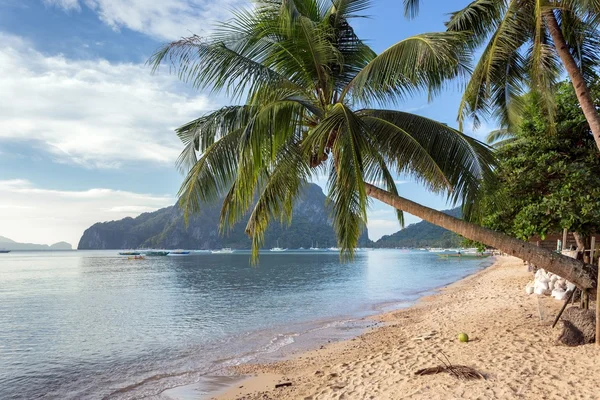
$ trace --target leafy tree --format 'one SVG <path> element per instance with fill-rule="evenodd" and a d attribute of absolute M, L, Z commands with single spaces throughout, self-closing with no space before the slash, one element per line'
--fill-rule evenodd
<path fill-rule="evenodd" d="M 557 105 L 556 114 L 556 134 L 548 134 L 549 124 L 546 112 L 538 107 L 537 93 L 525 95 L 523 101 L 524 107 L 523 120 L 509 143 L 500 147 L 498 152 L 499 164 L 496 171 L 498 180 L 488 188 L 487 194 L 481 204 L 484 225 L 525 240 L 535 235 L 543 237 L 549 233 L 561 232 L 564 228 L 577 233 L 576 238 L 581 241 L 592 232 L 600 232 L 600 160 L 586 120 L 579 106 L 573 87 L 567 81 L 558 85 L 555 101 Z M 600 86 L 597 80 L 589 87 L 594 95 L 600 94 Z"/>
<path fill-rule="evenodd" d="M 204 39 L 194 36 L 171 43 L 158 51 L 149 62 L 155 67 L 168 60 L 178 76 L 196 87 L 224 91 L 235 100 L 245 99 L 241 105 L 228 106 L 183 125 L 176 131 L 185 145 L 178 163 L 187 174 L 180 192 L 181 205 L 189 212 L 197 211 L 201 204 L 225 195 L 221 216 L 221 226 L 225 230 L 239 220 L 253 204 L 246 230 L 252 238 L 255 258 L 269 222 L 274 218 L 290 222 L 294 200 L 305 182 L 320 174 L 327 175 L 332 220 L 343 256 L 352 256 L 359 236 L 366 223 L 370 196 L 397 208 L 399 222 L 403 222 L 402 210 L 475 240 L 482 241 L 533 262 L 570 279 L 586 289 L 595 287 L 593 272 L 586 266 L 571 259 L 555 255 L 509 237 L 457 219 L 398 196 L 393 174 L 409 174 L 432 191 L 446 193 L 452 202 L 470 206 L 480 191 L 482 179 L 491 174 L 492 155 L 485 145 L 441 123 L 413 114 L 373 106 L 397 102 L 423 89 L 435 95 L 447 80 L 465 74 L 466 68 L 464 44 L 467 34 L 462 32 L 427 33 L 404 39 L 378 55 L 355 34 L 350 22 L 369 6 L 369 0 L 260 0 L 252 10 L 239 10 L 232 20 L 221 25 L 211 38 Z"/>

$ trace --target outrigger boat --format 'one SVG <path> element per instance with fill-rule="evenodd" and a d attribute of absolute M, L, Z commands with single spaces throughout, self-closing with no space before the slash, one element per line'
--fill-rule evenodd
<path fill-rule="evenodd" d="M 170 256 L 182 256 L 189 255 L 190 253 L 190 251 L 178 250 L 174 250 L 176 251 L 171 251 L 167 254 Z"/>
<path fill-rule="evenodd" d="M 153 257 L 158 256 L 166 256 L 170 254 L 170 252 L 168 251 L 149 251 L 144 253 L 145 256 L 149 256 Z"/>
<path fill-rule="evenodd" d="M 137 256 L 141 255 L 141 253 L 136 251 L 127 251 L 123 252 L 119 252 L 119 255 L 126 256 Z"/>

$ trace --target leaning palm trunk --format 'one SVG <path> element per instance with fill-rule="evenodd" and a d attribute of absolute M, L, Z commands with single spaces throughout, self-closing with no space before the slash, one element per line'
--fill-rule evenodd
<path fill-rule="evenodd" d="M 598 148 L 600 149 L 600 116 L 597 111 L 582 73 L 569 50 L 569 47 L 562 33 L 553 11 L 549 10 L 544 13 L 544 19 L 556 48 L 558 54 L 565 67 L 573 85 L 575 92 Z"/>
<path fill-rule="evenodd" d="M 457 233 L 468 239 L 481 242 L 514 256 L 533 263 L 572 282 L 580 288 L 592 292 L 596 290 L 596 274 L 593 266 L 585 264 L 576 260 L 538 247 L 530 243 L 522 241 L 504 234 L 496 232 L 448 215 L 436 210 L 421 205 L 376 187 L 370 184 L 365 184 L 368 195 L 399 210 L 407 212 L 433 224 Z"/>

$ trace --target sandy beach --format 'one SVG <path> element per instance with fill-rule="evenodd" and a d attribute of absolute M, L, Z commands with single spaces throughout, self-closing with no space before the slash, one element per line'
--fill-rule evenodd
<path fill-rule="evenodd" d="M 531 277 L 521 260 L 510 257 L 498 257 L 494 265 L 422 299 L 414 306 L 375 317 L 381 324 L 357 338 L 324 346 L 320 349 L 298 354 L 287 360 L 263 365 L 243 365 L 236 368 L 237 374 L 249 376 L 215 398 L 219 400 L 316 399 L 586 399 L 600 399 L 600 391 L 597 379 L 600 375 L 600 351 L 593 344 L 572 348 L 555 345 L 560 328 L 551 329 L 552 322 L 562 303 L 553 299 L 524 294 L 524 286 Z M 445 374 L 415 376 L 415 370 L 441 365 L 446 356 L 451 363 L 471 366 L 486 376 L 485 380 L 463 381 Z M 471 339 L 469 343 L 459 343 L 457 334 L 466 332 Z M 275 383 L 291 382 L 291 386 L 275 389 Z"/>

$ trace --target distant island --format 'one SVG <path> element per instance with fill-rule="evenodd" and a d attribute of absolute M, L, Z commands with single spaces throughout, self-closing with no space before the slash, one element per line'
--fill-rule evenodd
<path fill-rule="evenodd" d="M 38 244 L 26 243 L 20 243 L 10 239 L 6 237 L 0 236 L 0 249 L 11 250 L 17 251 L 18 250 L 72 250 L 71 244 L 62 241 L 51 245 Z"/>
<path fill-rule="evenodd" d="M 115 221 L 96 223 L 85 231 L 78 244 L 78 250 L 96 249 L 175 248 L 194 249 L 217 249 L 227 247 L 235 249 L 249 249 L 252 243 L 244 231 L 247 220 L 243 220 L 224 236 L 220 234 L 218 228 L 221 204 L 206 204 L 199 214 L 190 217 L 188 226 L 185 225 L 183 211 L 176 205 L 148 213 L 144 213 L 135 218 L 130 217 Z M 319 186 L 315 184 L 308 184 L 294 206 L 293 219 L 290 226 L 283 225 L 274 220 L 265 235 L 264 248 L 280 247 L 293 249 L 317 246 L 321 248 L 333 247 L 338 244 L 329 216 L 330 212 L 326 205 L 326 197 Z M 368 233 L 366 228 L 359 241 L 359 247 L 371 247 L 372 243 L 368 238 Z"/>
<path fill-rule="evenodd" d="M 405 247 L 409 248 L 436 247 L 448 248 L 453 247 L 459 247 L 464 239 L 457 234 L 437 226 L 425 221 L 422 221 L 411 225 L 391 235 L 385 235 L 375 242 L 373 247 L 378 248 L 388 248 Z M 444 213 L 461 219 L 462 214 L 460 207 L 443 211 Z"/>

